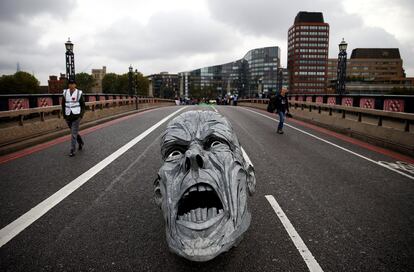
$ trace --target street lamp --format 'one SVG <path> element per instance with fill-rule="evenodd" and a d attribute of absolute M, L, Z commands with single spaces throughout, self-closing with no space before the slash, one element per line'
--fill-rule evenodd
<path fill-rule="evenodd" d="M 258 92 L 260 99 L 262 96 L 263 90 L 263 86 L 262 81 L 263 83 L 263 79 L 261 76 L 258 80 L 259 83 L 258 88 Z"/>
<path fill-rule="evenodd" d="M 74 46 L 72 42 L 71 43 L 70 38 L 67 39 L 69 40 L 65 43 L 66 51 L 66 74 L 67 80 L 71 79 L 75 79 L 75 69 L 73 48 Z"/>
<path fill-rule="evenodd" d="M 129 96 L 132 96 L 133 95 L 132 86 L 132 77 L 133 69 L 132 65 L 129 66 L 128 81 L 128 92 Z"/>
<path fill-rule="evenodd" d="M 347 58 L 347 54 L 346 50 L 348 45 L 343 38 L 341 42 L 339 45 L 338 64 L 337 75 L 337 83 L 336 85 L 337 93 L 341 95 L 345 93 L 346 72 Z"/>
<path fill-rule="evenodd" d="M 135 95 L 138 95 L 138 71 L 139 70 L 135 69 L 135 77 L 134 84 L 135 82 L 134 91 Z"/>

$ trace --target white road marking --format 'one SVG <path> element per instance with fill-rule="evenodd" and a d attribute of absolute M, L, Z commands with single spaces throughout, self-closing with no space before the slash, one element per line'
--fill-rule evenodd
<path fill-rule="evenodd" d="M 210 106 L 212 107 L 214 111 L 218 113 L 218 111 L 214 106 Z"/>
<path fill-rule="evenodd" d="M 323 271 L 319 264 L 316 260 L 303 241 L 289 220 L 280 206 L 277 202 L 273 195 L 265 195 L 266 198 L 274 210 L 290 237 L 308 267 L 309 271 L 314 272 L 323 272 Z"/>
<path fill-rule="evenodd" d="M 371 159 L 355 152 L 340 146 L 329 141 L 321 138 L 317 136 L 305 131 L 288 124 L 285 123 L 285 126 L 287 126 L 314 138 L 326 143 L 352 154 L 368 161 L 397 173 L 406 177 L 410 179 L 414 180 L 414 176 L 409 175 L 394 168 L 388 165 L 383 164 L 380 162 Z M 239 107 L 250 112 L 260 115 L 274 121 L 280 122 L 278 120 L 270 117 L 266 115 L 260 113 L 253 110 L 247 109 L 243 107 Z"/>
<path fill-rule="evenodd" d="M 143 139 L 160 126 L 177 113 L 184 109 L 184 106 L 160 121 L 123 146 L 103 160 L 75 179 L 55 193 L 21 216 L 0 230 L 0 248 L 46 213 L 84 184 L 94 176 L 140 141 Z"/>
<path fill-rule="evenodd" d="M 254 166 L 247 154 L 243 148 L 242 146 L 241 149 L 241 150 L 244 158 L 247 163 L 253 167 L 254 167 Z"/>
<path fill-rule="evenodd" d="M 398 169 L 403 171 L 408 172 L 411 174 L 414 174 L 414 164 L 407 163 L 407 162 L 400 161 L 392 162 L 380 161 L 377 163 L 380 163 L 382 165 L 386 165 L 394 169 Z"/>

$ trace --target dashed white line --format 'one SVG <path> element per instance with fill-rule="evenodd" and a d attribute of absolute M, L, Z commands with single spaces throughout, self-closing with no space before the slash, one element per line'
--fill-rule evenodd
<path fill-rule="evenodd" d="M 352 154 L 368 161 L 397 173 L 406 177 L 410 179 L 414 180 L 414 177 L 405 173 L 395 169 L 387 165 L 381 163 L 377 161 L 371 159 L 355 152 L 340 146 L 329 141 L 321 138 L 317 136 L 305 131 L 288 124 L 285 123 L 285 126 L 287 126 L 314 138 L 326 143 Z M 278 120 L 276 119 L 260 113 L 253 110 L 247 109 L 243 107 L 239 107 L 245 110 L 256 114 L 267 118 L 274 121 L 278 122 Z"/>
<path fill-rule="evenodd" d="M 143 139 L 160 126 L 177 113 L 184 109 L 183 107 L 164 118 L 157 123 L 123 146 L 103 160 L 75 179 L 55 193 L 21 216 L 0 230 L 0 248 L 46 213 L 84 184 L 108 165 L 127 151 L 132 147 Z"/>
<path fill-rule="evenodd" d="M 280 206 L 272 195 L 265 195 L 266 198 L 272 207 L 282 223 L 300 254 L 311 272 L 324 272 L 320 266 L 301 238 Z M 247 163 L 253 167 L 253 164 L 242 146 L 241 148 L 243 156 Z"/>
<path fill-rule="evenodd" d="M 323 272 L 323 271 L 319 264 L 316 260 L 303 241 L 280 206 L 272 195 L 265 195 L 266 198 L 274 210 L 276 214 L 285 228 L 294 244 L 308 267 L 309 271 L 314 272 Z"/>

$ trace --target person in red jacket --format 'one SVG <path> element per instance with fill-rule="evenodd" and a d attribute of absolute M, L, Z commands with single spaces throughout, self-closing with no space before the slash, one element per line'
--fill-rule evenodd
<path fill-rule="evenodd" d="M 78 144 L 78 149 L 82 150 L 84 143 L 79 133 L 79 125 L 85 111 L 85 102 L 84 97 L 81 90 L 76 89 L 76 81 L 73 79 L 69 79 L 68 84 L 68 89 L 63 90 L 62 108 L 62 112 L 65 119 L 71 131 L 71 147 L 69 155 L 71 157 L 75 156 L 76 145 L 76 141 Z"/>

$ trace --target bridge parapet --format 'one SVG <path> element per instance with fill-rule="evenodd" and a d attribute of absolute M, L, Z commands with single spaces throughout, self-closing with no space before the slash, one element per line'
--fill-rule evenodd
<path fill-rule="evenodd" d="M 359 100 L 360 107 L 350 106 L 350 101 L 341 101 L 343 104 L 332 104 L 327 103 L 313 102 L 309 102 L 304 99 L 301 100 L 289 98 L 290 110 L 295 119 L 301 120 L 334 130 L 348 135 L 357 138 L 382 146 L 413 156 L 414 156 L 414 114 L 405 112 L 381 110 L 370 108 L 372 105 L 372 100 Z M 265 110 L 267 107 L 268 99 L 261 99 L 264 101 L 258 101 L 258 99 L 240 99 L 238 105 L 259 108 Z"/>
<path fill-rule="evenodd" d="M 26 107 L 14 107 L 17 109 L 5 111 L 0 111 L 0 153 L 1 155 L 21 148 L 14 148 L 15 145 L 20 146 L 20 143 L 38 137 L 55 133 L 58 137 L 67 133 L 67 126 L 62 116 L 62 110 L 60 105 L 54 105 L 50 106 L 50 99 L 46 99 L 37 97 L 40 101 L 39 107 L 30 108 Z M 83 127 L 91 126 L 106 121 L 136 112 L 139 110 L 149 108 L 176 105 L 174 100 L 154 98 L 141 98 L 117 95 L 119 96 L 88 96 L 85 103 L 86 107 L 86 111 L 82 121 Z M 59 101 L 58 96 L 55 100 Z M 105 99 L 107 98 L 116 98 L 114 99 Z"/>
<path fill-rule="evenodd" d="M 401 112 L 414 113 L 414 95 L 395 95 L 355 94 L 340 95 L 334 94 L 295 94 L 289 96 L 291 100 L 298 101 L 315 102 L 323 104 L 343 105 L 355 107 L 361 107 L 390 111 Z"/>

